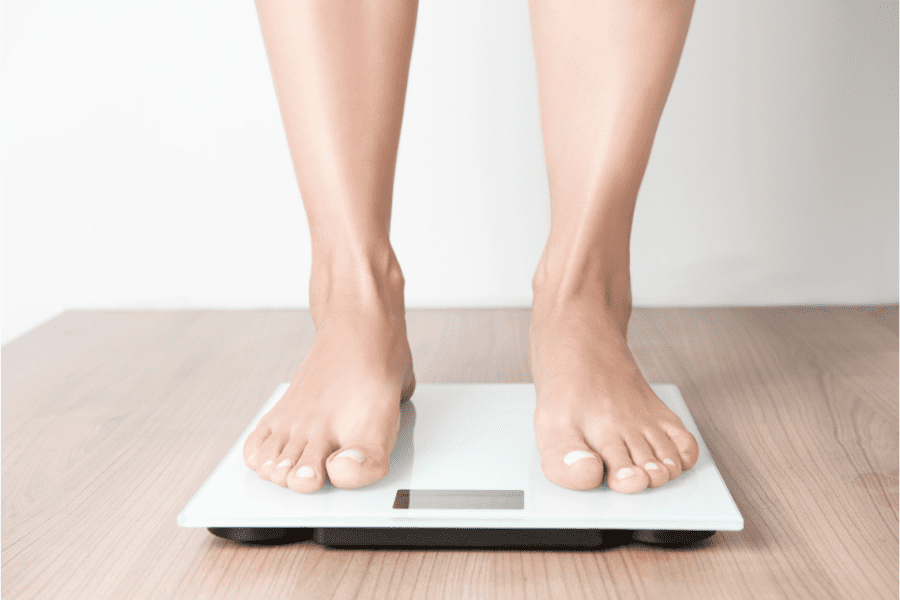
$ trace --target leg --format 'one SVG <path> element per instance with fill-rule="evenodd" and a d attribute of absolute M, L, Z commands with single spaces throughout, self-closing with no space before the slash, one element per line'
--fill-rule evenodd
<path fill-rule="evenodd" d="M 417 0 L 376 0 L 369 2 L 336 2 L 305 0 L 256 0 L 258 13 L 295 171 L 311 232 L 312 254 L 310 306 L 317 333 L 312 347 L 283 398 L 262 418 L 244 446 L 245 463 L 262 478 L 303 493 L 322 488 L 326 475 L 337 488 L 359 488 L 381 479 L 389 470 L 389 457 L 400 429 L 400 401 L 412 395 L 415 383 L 405 325 L 402 274 L 389 240 L 393 180 L 417 10 Z"/>
<path fill-rule="evenodd" d="M 662 111 L 674 78 L 692 14 L 694 0 L 529 0 L 539 88 L 539 99 L 551 198 L 551 231 L 533 280 L 533 316 L 530 334 L 530 363 L 538 397 L 534 428 L 545 474 L 554 483 L 573 489 L 590 489 L 602 484 L 605 463 L 610 488 L 626 494 L 661 485 L 695 464 L 700 449 L 679 419 L 656 397 L 637 367 L 625 341 L 632 306 L 629 264 L 629 243 L 636 198 Z"/>

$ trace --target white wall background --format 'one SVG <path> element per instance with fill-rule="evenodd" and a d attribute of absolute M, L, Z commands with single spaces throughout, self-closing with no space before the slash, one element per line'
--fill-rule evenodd
<path fill-rule="evenodd" d="M 254 5 L 250 0 L 123 2 L 119 0 L 4 0 L 2 7 L 2 340 L 3 344 L 68 308 L 308 308 L 309 238 Z M 633 298 L 636 306 L 891 303 L 898 302 L 898 53 L 897 2 L 849 2 L 845 0 L 698 0 L 686 45 L 639 196 L 632 237 Z M 406 277 L 408 307 L 530 306 L 531 278 L 549 229 L 549 196 L 543 156 L 527 1 L 421 0 L 396 174 L 392 240 Z"/>

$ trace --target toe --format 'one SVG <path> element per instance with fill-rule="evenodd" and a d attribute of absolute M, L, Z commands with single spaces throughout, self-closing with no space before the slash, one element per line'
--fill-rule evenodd
<path fill-rule="evenodd" d="M 259 425 L 248 437 L 244 445 L 243 454 L 246 465 L 252 470 L 256 470 L 257 466 L 261 464 L 258 460 L 260 450 L 264 443 L 271 433 L 271 429 L 265 425 Z"/>
<path fill-rule="evenodd" d="M 634 493 L 645 489 L 650 481 L 646 472 L 633 462 L 629 452 L 623 440 L 619 439 L 618 441 L 609 443 L 601 449 L 600 454 L 607 466 L 607 480 L 609 488 L 621 493 Z"/>
<path fill-rule="evenodd" d="M 669 472 L 665 465 L 658 460 L 653 449 L 642 434 L 636 434 L 628 438 L 627 445 L 633 463 L 641 466 L 649 478 L 649 488 L 655 488 L 661 486 L 669 480 Z"/>
<path fill-rule="evenodd" d="M 387 453 L 371 444 L 352 443 L 343 446 L 334 452 L 326 461 L 326 467 L 330 482 L 336 487 L 344 489 L 354 489 L 366 486 L 384 477 L 389 471 L 390 465 Z"/>
<path fill-rule="evenodd" d="M 271 481 L 277 458 L 278 458 L 289 439 L 288 434 L 275 431 L 269 436 L 262 445 L 257 455 L 257 473 L 260 478 Z"/>
<path fill-rule="evenodd" d="M 679 453 L 682 470 L 687 470 L 693 467 L 698 459 L 699 455 L 699 447 L 693 435 L 682 426 L 677 425 L 665 424 L 663 428 L 668 436 L 673 442 Z"/>
<path fill-rule="evenodd" d="M 677 478 L 682 473 L 681 464 L 681 459 L 677 448 L 672 440 L 660 429 L 653 429 L 645 432 L 646 438 L 651 447 L 652 447 L 658 463 L 668 470 L 670 480 Z"/>
<path fill-rule="evenodd" d="M 332 452 L 337 444 L 330 441 L 324 436 L 312 438 L 307 442 L 301 455 L 286 477 L 287 486 L 292 490 L 302 493 L 306 493 L 318 490 L 324 486 L 326 477 L 325 460 Z"/>
<path fill-rule="evenodd" d="M 271 472 L 271 481 L 283 487 L 287 487 L 287 477 L 297 463 L 307 442 L 304 437 L 297 436 L 290 439 L 276 460 L 273 468 Z"/>
<path fill-rule="evenodd" d="M 545 477 L 552 482 L 566 488 L 576 490 L 586 490 L 593 489 L 601 485 L 604 473 L 603 463 L 600 459 L 584 440 L 572 435 L 565 435 L 553 438 L 553 443 L 546 446 L 541 450 L 541 466 Z"/>

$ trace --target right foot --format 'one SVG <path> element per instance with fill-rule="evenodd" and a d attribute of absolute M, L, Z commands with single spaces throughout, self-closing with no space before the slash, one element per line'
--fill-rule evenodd
<path fill-rule="evenodd" d="M 340 268 L 320 269 L 314 272 L 310 288 L 310 304 L 317 332 L 312 347 L 284 395 L 270 411 L 264 415 L 245 442 L 244 461 L 261 478 L 302 493 L 318 490 L 324 485 L 326 474 L 334 487 L 350 489 L 366 486 L 384 477 L 390 470 L 389 458 L 399 434 L 401 418 L 400 402 L 409 398 L 415 387 L 411 354 L 406 334 L 403 294 L 403 276 L 391 250 L 388 269 L 375 266 L 375 260 L 345 261 Z"/>

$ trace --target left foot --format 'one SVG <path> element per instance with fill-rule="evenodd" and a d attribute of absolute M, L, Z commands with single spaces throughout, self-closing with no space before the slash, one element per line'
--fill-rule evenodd
<path fill-rule="evenodd" d="M 561 486 L 576 490 L 594 489 L 603 483 L 605 467 L 609 489 L 622 493 L 632 493 L 660 486 L 694 466 L 699 456 L 698 443 L 679 418 L 655 394 L 640 372 L 626 343 L 630 302 L 617 297 L 610 303 L 601 276 L 595 283 L 583 280 L 577 292 L 562 293 L 563 286 L 535 286 L 530 333 L 530 366 L 537 394 L 534 426 L 543 472 L 549 480 Z"/>

